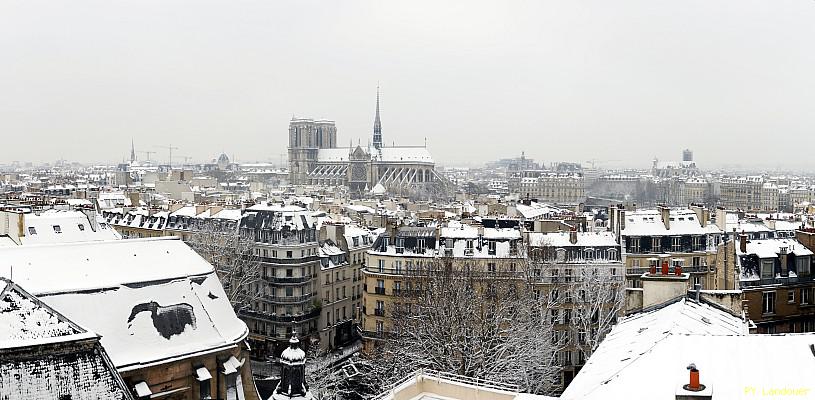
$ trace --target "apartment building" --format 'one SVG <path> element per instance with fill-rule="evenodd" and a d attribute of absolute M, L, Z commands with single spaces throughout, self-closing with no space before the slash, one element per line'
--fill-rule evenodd
<path fill-rule="evenodd" d="M 618 233 L 622 252 L 622 259 L 626 272 L 627 285 L 632 288 L 641 287 L 639 278 L 643 273 L 661 269 L 666 263 L 672 272 L 678 267 L 683 272 L 690 273 L 689 285 L 701 284 L 704 289 L 716 289 L 717 281 L 716 276 L 717 270 L 715 266 L 717 249 L 722 240 L 723 232 L 714 224 L 708 222 L 709 213 L 702 209 L 693 210 L 686 208 L 673 209 L 661 206 L 656 209 L 649 209 L 628 211 L 614 207 L 612 211 L 612 229 Z"/>
<path fill-rule="evenodd" d="M 555 323 L 555 334 L 565 345 L 558 358 L 561 362 L 563 387 L 567 386 L 582 367 L 599 339 L 621 315 L 623 303 L 624 270 L 621 259 L 620 246 L 611 232 L 578 232 L 573 230 L 569 232 L 540 233 L 534 232 L 527 233 L 527 250 L 533 264 L 545 266 L 545 271 L 534 270 L 541 296 L 562 297 L 562 301 L 555 302 L 549 315 Z M 588 314 L 597 311 L 596 323 Z"/>
<path fill-rule="evenodd" d="M 320 230 L 320 251 L 321 269 L 319 291 L 321 298 L 322 315 L 319 324 L 321 349 L 328 350 L 347 344 L 358 337 L 357 327 L 362 308 L 363 288 L 363 268 L 365 264 L 366 252 L 373 244 L 375 237 L 369 230 L 351 224 L 324 222 Z"/>
<path fill-rule="evenodd" d="M 295 333 L 304 338 L 318 338 L 318 322 L 322 308 L 318 296 L 320 264 L 320 247 L 317 236 L 316 221 L 308 211 L 300 207 L 259 204 L 246 209 L 240 221 L 239 234 L 252 238 L 252 250 L 261 263 L 261 279 L 252 289 L 261 295 L 251 304 L 238 310 L 239 315 L 250 328 L 249 340 L 254 356 L 263 359 L 268 356 L 278 354 L 288 346 L 288 338 Z"/>
<path fill-rule="evenodd" d="M 363 338 L 363 346 L 368 349 L 375 345 L 376 341 L 384 337 L 391 328 L 390 314 L 405 292 L 413 290 L 411 276 L 426 267 L 441 260 L 450 261 L 453 268 L 467 268 L 496 273 L 503 271 L 521 271 L 521 263 L 525 262 L 522 250 L 522 238 L 519 230 L 506 228 L 484 228 L 472 226 L 453 221 L 445 227 L 396 227 L 393 223 L 377 237 L 372 247 L 367 253 L 368 261 L 364 269 L 365 285 L 361 330 Z"/>
<path fill-rule="evenodd" d="M 739 288 L 743 291 L 747 304 L 747 316 L 757 324 L 758 333 L 778 333 L 815 332 L 815 281 L 812 273 L 813 251 L 795 238 L 781 238 L 751 239 L 745 234 L 739 234 L 736 259 L 739 270 Z M 798 235 L 811 245 L 814 233 L 807 231 L 798 231 Z"/>
<path fill-rule="evenodd" d="M 533 198 L 543 202 L 559 204 L 577 204 L 585 202 L 585 184 L 584 177 L 579 173 L 563 173 L 541 170 L 524 170 L 511 172 L 508 181 L 508 188 L 510 193 L 515 193 L 524 198 Z"/>

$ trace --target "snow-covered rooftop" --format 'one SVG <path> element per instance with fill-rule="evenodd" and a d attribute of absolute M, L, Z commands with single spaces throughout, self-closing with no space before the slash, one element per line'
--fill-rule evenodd
<path fill-rule="evenodd" d="M 694 363 L 700 371 L 700 383 L 711 386 L 717 398 L 742 398 L 746 385 L 758 388 L 801 387 L 815 374 L 815 364 L 809 345 L 815 341 L 815 334 L 763 335 L 747 335 L 747 322 L 715 307 L 686 300 L 682 300 L 654 311 L 639 313 L 626 318 L 610 332 L 562 395 L 560 399 L 675 399 L 677 386 L 688 381 L 687 365 Z M 777 365 L 795 365 L 792 369 L 783 368 L 779 369 Z"/>
<path fill-rule="evenodd" d="M 740 246 L 736 246 L 738 254 L 754 254 L 760 258 L 776 258 L 781 252 L 784 247 L 788 253 L 798 256 L 804 256 L 813 255 L 813 252 L 797 240 L 792 238 L 773 238 L 771 239 L 748 240 L 746 244 L 746 252 L 741 252 Z"/>
<path fill-rule="evenodd" d="M 703 227 L 700 222 L 695 212 L 689 209 L 671 209 L 669 213 L 669 223 L 670 229 L 666 229 L 662 216 L 659 210 L 653 209 L 647 210 L 639 210 L 625 213 L 625 227 L 620 234 L 623 236 L 659 236 L 682 235 L 701 235 L 711 233 L 719 230 L 708 227 Z"/>
<path fill-rule="evenodd" d="M 575 247 L 616 247 L 618 246 L 612 232 L 576 232 L 576 243 L 570 243 L 570 232 L 555 232 L 549 233 L 529 232 L 529 242 L 530 246 Z"/>
<path fill-rule="evenodd" d="M 234 346 L 244 340 L 248 333 L 246 325 L 237 318 L 212 266 L 177 238 L 155 238 L 67 244 L 20 246 L 13 248 L 0 248 L 0 276 L 9 276 L 12 270 L 16 282 L 73 321 L 101 335 L 101 342 L 118 369 L 122 371 Z"/>

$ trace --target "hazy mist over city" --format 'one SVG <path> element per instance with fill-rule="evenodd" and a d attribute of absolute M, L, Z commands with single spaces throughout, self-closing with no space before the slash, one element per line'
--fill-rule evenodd
<path fill-rule="evenodd" d="M 0 128 L 5 145 L 0 146 L 0 165 L 18 161 L 49 162 L 60 159 L 83 162 L 118 162 L 128 157 L 132 138 L 137 150 L 157 151 L 154 159 L 168 156 L 158 145 L 180 147 L 175 154 L 204 162 L 225 151 L 236 161 L 285 161 L 288 122 L 293 116 L 336 120 L 338 145 L 366 143 L 371 136 L 377 84 L 381 86 L 382 131 L 386 145 L 428 145 L 440 165 L 472 165 L 521 154 L 546 162 L 600 160 L 606 167 L 648 167 L 652 158 L 678 159 L 682 148 L 693 148 L 699 167 L 741 166 L 809 168 L 815 165 L 805 150 L 814 146 L 815 58 L 811 44 L 815 34 L 815 1 L 590 1 L 482 2 L 150 1 L 0 1 Z"/>

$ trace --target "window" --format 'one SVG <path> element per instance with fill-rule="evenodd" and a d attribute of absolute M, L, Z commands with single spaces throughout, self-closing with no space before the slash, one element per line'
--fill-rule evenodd
<path fill-rule="evenodd" d="M 632 259 L 632 265 L 631 263 L 632 268 L 639 268 L 640 266 L 640 260 L 635 258 L 636 259 Z"/>
<path fill-rule="evenodd" d="M 800 303 L 803 304 L 811 304 L 812 302 L 812 298 L 813 288 L 809 287 L 811 288 L 801 288 L 800 291 Z"/>
<path fill-rule="evenodd" d="M 681 238 L 679 237 L 673 237 L 672 240 L 672 251 L 676 252 L 680 250 L 681 242 Z"/>
<path fill-rule="evenodd" d="M 761 278 L 765 279 L 774 278 L 774 260 L 770 259 L 768 260 L 761 260 Z"/>
<path fill-rule="evenodd" d="M 286 269 L 286 277 L 293 277 L 293 269 Z"/>
<path fill-rule="evenodd" d="M 58 234 L 62 233 L 60 225 L 54 225 L 53 228 L 54 232 Z"/>
<path fill-rule="evenodd" d="M 565 324 L 569 324 L 571 320 L 571 311 L 570 309 L 566 309 L 565 311 L 564 309 L 563 322 Z"/>
<path fill-rule="evenodd" d="M 35 227 L 28 227 L 29 234 L 32 235 L 36 235 L 37 233 Z"/>
<path fill-rule="evenodd" d="M 286 287 L 285 292 L 286 296 L 289 297 L 293 296 L 293 288 L 291 287 Z"/>
<path fill-rule="evenodd" d="M 551 322 L 552 324 L 556 324 L 559 323 L 559 310 L 557 309 L 552 309 L 551 311 L 550 309 L 551 318 Z"/>
<path fill-rule="evenodd" d="M 286 254 L 287 258 L 292 258 L 293 256 L 293 252 L 291 251 L 287 251 Z"/>
<path fill-rule="evenodd" d="M 810 275 L 810 257 L 806 256 L 801 257 L 796 257 L 796 273 L 799 275 Z"/>
<path fill-rule="evenodd" d="M 382 273 L 384 272 L 385 262 L 385 261 L 380 259 L 379 261 L 378 259 L 378 272 Z"/>
<path fill-rule="evenodd" d="M 640 239 L 638 238 L 631 238 L 631 252 L 634 253 L 639 253 L 640 251 Z"/>
<path fill-rule="evenodd" d="M 762 314 L 770 314 L 775 313 L 776 293 L 774 292 L 764 292 L 762 295 Z"/>
<path fill-rule="evenodd" d="M 78 224 L 78 228 L 80 231 L 84 231 L 84 225 L 82 224 Z"/>
<path fill-rule="evenodd" d="M 550 293 L 550 300 L 553 301 L 553 302 L 558 300 L 559 294 L 557 289 L 553 289 Z"/>
<path fill-rule="evenodd" d="M 381 321 L 377 320 L 375 324 L 376 330 L 377 335 L 383 335 L 384 331 L 384 325 L 383 321 Z"/>
<path fill-rule="evenodd" d="M 701 261 L 701 257 L 696 256 L 692 258 L 692 266 L 695 267 L 699 267 L 702 265 Z"/>
<path fill-rule="evenodd" d="M 497 272 L 496 271 L 496 264 L 491 262 L 489 263 L 488 264 L 488 272 L 493 273 Z"/>
<path fill-rule="evenodd" d="M 794 303 L 795 301 L 795 291 L 793 290 L 787 290 L 787 302 L 790 303 Z"/>
<path fill-rule="evenodd" d="M 652 251 L 653 253 L 657 253 L 661 252 L 661 237 L 653 237 L 652 240 Z"/>

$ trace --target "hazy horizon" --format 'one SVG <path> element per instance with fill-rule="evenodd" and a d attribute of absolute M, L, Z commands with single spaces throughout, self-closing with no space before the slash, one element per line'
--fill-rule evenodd
<path fill-rule="evenodd" d="M 598 160 L 603 167 L 648 166 L 652 158 L 679 160 L 682 148 L 691 148 L 701 169 L 736 164 L 748 168 L 812 169 L 815 163 L 804 150 L 815 145 L 815 113 L 809 110 L 815 99 L 815 55 L 808 44 L 815 38 L 815 1 L 662 1 L 646 0 L 553 2 L 392 2 L 144 1 L 81 0 L 73 2 L 0 1 L 0 45 L 5 57 L 0 66 L 0 128 L 5 145 L 0 146 L 0 165 L 14 161 L 51 162 L 58 159 L 82 162 L 117 162 L 129 156 L 131 137 L 138 150 L 156 151 L 150 158 L 165 160 L 168 152 L 153 145 L 177 145 L 173 159 L 179 163 L 184 155 L 202 163 L 224 152 L 240 161 L 278 162 L 286 151 L 288 122 L 293 116 L 336 120 L 339 146 L 367 142 L 371 136 L 377 83 L 381 86 L 383 140 L 388 144 L 423 145 L 425 140 L 438 165 L 472 165 L 524 154 L 541 162 Z"/>

